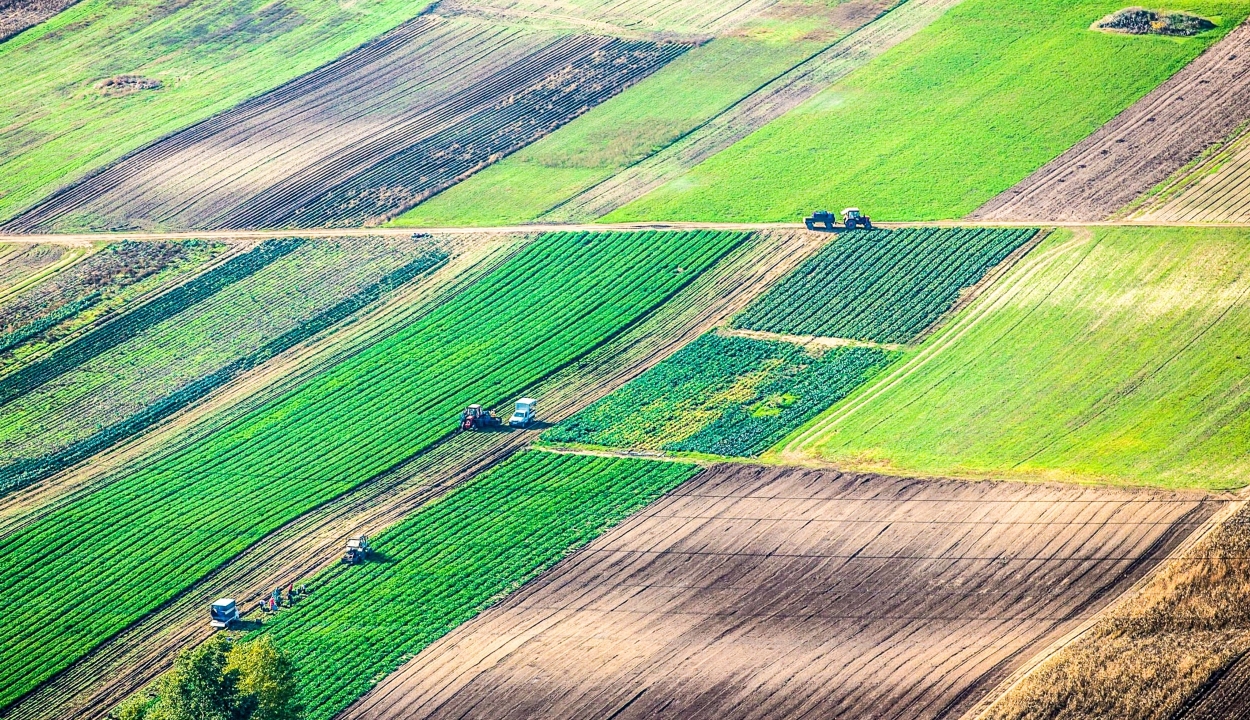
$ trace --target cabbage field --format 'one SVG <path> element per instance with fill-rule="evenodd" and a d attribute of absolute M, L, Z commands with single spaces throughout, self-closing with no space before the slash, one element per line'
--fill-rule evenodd
<path fill-rule="evenodd" d="M 775 286 L 732 321 L 737 328 L 797 335 L 833 337 L 885 343 L 907 343 L 914 339 L 956 303 L 962 290 L 980 280 L 987 272 L 1038 232 L 1031 229 L 958 228 L 916 228 L 892 231 L 884 230 L 845 232 Z"/>
<path fill-rule="evenodd" d="M 309 709 L 307 720 L 328 719 L 413 655 L 563 557 L 697 473 L 696 465 L 526 451 L 495 467 L 427 505 L 374 540 L 381 560 L 356 567 L 336 566 L 309 582 L 310 597 L 266 624 L 264 632 L 300 661 L 300 699 Z"/>
<path fill-rule="evenodd" d="M 816 355 L 792 343 L 726 336 L 710 332 L 618 390 L 544 433 L 544 442 L 640 449 L 653 449 L 737 456 L 755 456 L 845 396 L 902 354 L 869 347 L 833 348 Z"/>
<path fill-rule="evenodd" d="M 469 287 L 307 382 L 211 435 L 117 477 L 0 538 L 0 603 L 14 609 L 0 628 L 0 705 L 5 705 L 271 531 L 328 500 L 415 456 L 455 431 L 457 414 L 469 402 L 496 408 L 643 318 L 749 236 L 741 232 L 698 231 L 694 232 L 573 232 L 542 235 Z M 65 588 L 92 588 L 90 593 L 67 604 Z"/>

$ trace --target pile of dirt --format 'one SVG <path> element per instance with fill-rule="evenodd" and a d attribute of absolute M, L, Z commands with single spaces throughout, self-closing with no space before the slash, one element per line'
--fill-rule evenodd
<path fill-rule="evenodd" d="M 162 81 L 137 75 L 120 75 L 97 82 L 96 88 L 102 90 L 107 95 L 126 95 L 143 90 L 154 90 L 162 87 Z"/>
<path fill-rule="evenodd" d="M 1141 7 L 1129 7 L 1107 16 L 1093 25 L 1096 29 L 1138 35 L 1152 34 L 1171 36 L 1193 36 L 1216 27 L 1213 22 L 1203 17 L 1183 12 L 1147 10 Z"/>

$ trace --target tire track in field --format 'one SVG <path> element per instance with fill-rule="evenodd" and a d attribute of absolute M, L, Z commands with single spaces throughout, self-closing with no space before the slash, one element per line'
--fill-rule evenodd
<path fill-rule="evenodd" d="M 975 702 L 1040 646 L 1079 623 L 1144 574 L 1219 506 L 1204 495 L 1034 484 L 934 481 L 743 465 L 720 465 L 706 471 L 548 571 L 517 593 L 430 646 L 342 714 L 343 720 L 386 720 L 403 717 L 507 718 L 668 717 L 735 719 L 824 717 L 927 718 L 947 716 Z"/>
<path fill-rule="evenodd" d="M 211 636 L 204 619 L 204 607 L 216 597 L 235 596 L 249 609 L 274 587 L 302 578 L 338 561 L 343 539 L 358 532 L 376 534 L 425 502 L 528 444 L 538 431 L 454 435 L 419 456 L 278 529 L 247 550 L 13 704 L 0 718 L 103 717 L 115 704 L 169 667 L 176 651 Z M 634 327 L 528 391 L 543 401 L 541 416 L 554 422 L 570 415 L 628 381 L 740 309 L 757 294 L 819 248 L 821 238 L 804 233 L 768 233 L 747 242 Z"/>
<path fill-rule="evenodd" d="M 889 11 L 827 48 L 808 58 L 698 126 L 665 148 L 553 207 L 539 217 L 539 221 L 566 222 L 587 222 L 603 216 L 659 187 L 813 97 L 818 93 L 926 27 L 962 0 L 906 0 L 902 5 Z"/>

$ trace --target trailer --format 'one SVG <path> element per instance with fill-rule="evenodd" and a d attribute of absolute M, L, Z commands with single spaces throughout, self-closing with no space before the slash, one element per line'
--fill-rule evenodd
<path fill-rule="evenodd" d="M 215 600 L 210 606 L 210 626 L 216 629 L 229 629 L 240 621 L 240 615 L 235 599 L 227 598 Z"/>

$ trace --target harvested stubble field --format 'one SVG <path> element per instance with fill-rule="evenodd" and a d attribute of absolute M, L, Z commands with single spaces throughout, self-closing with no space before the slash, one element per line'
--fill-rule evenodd
<path fill-rule="evenodd" d="M 53 244 L 7 245 L 0 257 L 0 302 L 13 298 L 44 279 L 83 257 L 85 252 L 80 248 L 74 248 Z"/>
<path fill-rule="evenodd" d="M 173 601 L 100 646 L 70 668 L 8 708 L 4 716 L 14 719 L 76 717 L 101 719 L 110 708 L 169 666 L 177 649 L 212 634 L 202 621 L 204 604 L 223 596 L 238 597 L 251 605 L 275 588 L 336 563 L 344 536 L 364 531 L 372 536 L 411 513 L 423 503 L 532 441 L 531 433 L 458 434 L 397 468 L 280 528 L 182 593 Z M 605 394 L 728 317 L 820 246 L 806 233 L 759 234 L 704 273 L 639 324 L 524 393 L 543 398 L 542 419 L 556 423 Z M 339 333 L 330 338 L 322 360 L 315 357 L 294 374 L 309 377 L 351 355 L 443 302 L 469 284 L 460 277 L 491 272 L 509 252 L 505 246 L 460 275 L 444 277 L 452 286 L 398 303 L 352 333 Z M 242 399 L 238 405 L 208 417 L 192 432 L 175 435 L 173 451 L 221 429 L 302 383 L 298 377 L 288 377 Z M 74 499 L 44 498 L 39 506 L 28 502 L 26 512 L 0 528 L 0 533 L 12 532 Z M 148 454 L 162 452 L 159 439 L 149 442 Z"/>
<path fill-rule="evenodd" d="M 469 19 L 428 14 L 406 24 L 323 68 L 146 148 L 54 194 L 4 226 L 13 231 L 127 228 L 219 228 L 343 226 L 383 220 L 565 123 L 681 54 L 689 46 L 528 31 Z"/>
<path fill-rule="evenodd" d="M 732 465 L 715 467 L 680 487 L 503 602 L 431 646 L 346 711 L 343 718 L 552 718 L 673 716 L 717 719 L 828 716 L 895 718 L 955 717 L 1046 643 L 1066 633 L 1143 575 L 1219 505 L 1199 495 L 1029 484 L 926 481 L 817 471 Z"/>
<path fill-rule="evenodd" d="M 985 220 L 1042 220 L 1098 221 L 1106 219 L 1167 180 L 1250 119 L 1250 24 L 1243 23 L 1193 62 L 1077 145 L 976 210 L 970 217 Z M 1158 209 L 1139 213 L 1140 217 L 1158 220 L 1228 220 L 1239 218 L 1235 207 L 1241 194 L 1229 179 L 1240 165 L 1206 178 L 1206 164 L 1167 185 L 1187 185 L 1197 180 L 1200 185 Z M 1174 187 L 1166 191 L 1167 198 L 1177 194 L 1182 188 Z M 1163 204 L 1165 197 L 1159 197 L 1150 204 Z"/>
<path fill-rule="evenodd" d="M 1250 713 L 1245 677 L 1250 641 L 1250 610 L 1244 601 L 1250 588 L 1250 516 L 1243 501 L 1240 508 L 1162 565 L 1144 584 L 1104 613 L 1084 632 L 1014 683 L 977 720 L 1099 720 L 1113 717 L 1128 720 L 1214 719 L 1231 720 Z"/>

